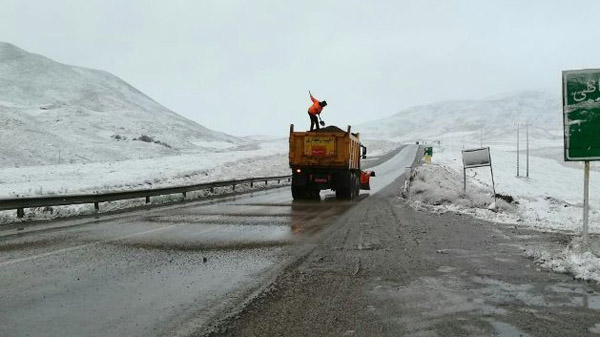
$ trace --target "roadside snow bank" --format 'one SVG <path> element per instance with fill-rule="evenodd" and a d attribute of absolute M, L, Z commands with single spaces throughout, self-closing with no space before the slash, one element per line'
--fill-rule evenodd
<path fill-rule="evenodd" d="M 532 143 L 531 149 L 540 148 L 544 149 L 543 156 L 534 155 L 535 151 L 531 151 L 530 160 L 530 177 L 524 177 L 526 164 L 525 153 L 521 154 L 521 175 L 516 177 L 516 155 L 512 144 L 499 143 L 491 144 L 490 148 L 497 193 L 512 197 L 516 201 L 514 216 L 515 222 L 538 229 L 577 232 L 581 230 L 583 211 L 582 205 L 583 197 L 583 169 L 581 163 L 572 163 L 565 165 L 561 155 L 562 147 L 551 142 L 538 140 Z M 458 174 L 462 184 L 462 148 L 457 146 L 434 146 L 433 163 L 451 169 Z M 590 216 L 589 227 L 590 233 L 600 233 L 600 172 L 592 170 L 590 180 Z M 492 188 L 490 171 L 488 167 L 467 170 L 468 191 L 472 185 L 491 192 Z M 479 145 L 467 145 L 463 148 L 475 148 Z M 593 162 L 592 166 L 595 170 L 598 166 Z M 503 221 L 492 217 L 491 221 Z"/>
<path fill-rule="evenodd" d="M 592 251 L 586 251 L 582 244 L 582 239 L 578 237 L 573 239 L 571 243 L 565 248 L 559 251 L 555 252 L 544 250 L 536 250 L 530 249 L 527 253 L 529 257 L 533 258 L 534 262 L 542 268 L 548 270 L 560 273 L 572 274 L 576 279 L 596 281 L 600 284 L 600 248 L 597 239 L 590 249 Z"/>
<path fill-rule="evenodd" d="M 17 218 L 16 210 L 0 211 L 0 226 L 8 224 L 45 220 L 49 220 L 79 216 L 114 212 L 129 209 L 145 207 L 150 206 L 145 202 L 145 198 L 136 198 L 138 199 L 119 200 L 100 203 L 99 211 L 96 211 L 93 204 L 83 204 L 26 208 L 23 218 Z M 230 186 L 222 187 L 216 187 L 212 190 L 202 190 L 187 192 L 185 197 L 180 194 L 165 195 L 152 197 L 150 205 L 154 206 L 201 199 L 216 196 L 243 192 L 256 191 L 277 187 L 288 186 L 289 182 L 285 179 L 279 182 L 271 181 L 268 185 L 260 184 L 255 184 L 251 187 L 249 183 L 236 185 L 235 190 Z"/>
<path fill-rule="evenodd" d="M 173 156 L 107 162 L 66 164 L 0 168 L 0 198 L 24 197 L 108 192 L 195 184 L 219 180 L 242 179 L 252 177 L 284 175 L 289 173 L 287 158 L 287 143 L 284 139 L 256 145 L 254 149 L 242 151 L 214 152 L 194 152 Z"/>
<path fill-rule="evenodd" d="M 525 180 L 513 178 L 516 182 L 510 182 L 511 177 L 505 174 L 499 174 L 500 178 L 505 175 L 507 180 L 501 181 L 502 198 L 497 198 L 496 210 L 489 209 L 494 200 L 488 168 L 473 169 L 467 172 L 467 191 L 463 193 L 463 179 L 462 172 L 457 172 L 456 165 L 447 165 L 448 161 L 444 164 L 425 164 L 417 168 L 417 172 L 413 179 L 408 196 L 410 205 L 415 208 L 438 213 L 453 212 L 471 215 L 477 218 L 493 222 L 522 225 L 546 231 L 562 230 L 564 232 L 575 232 L 579 223 L 568 221 L 577 217 L 576 213 L 581 212 L 581 208 L 565 202 L 563 198 L 572 194 L 572 190 L 561 193 L 559 188 L 552 194 L 547 193 L 553 189 L 544 189 L 543 179 L 538 180 Z M 571 274 L 577 279 L 600 282 L 600 237 L 591 234 L 589 249 L 584 249 L 581 237 L 575 236 L 570 243 L 562 242 L 553 247 L 533 247 L 526 251 L 526 255 L 534 260 L 534 263 L 543 269 L 555 272 Z M 598 224 L 590 222 L 592 232 L 598 232 Z M 537 185 L 537 190 L 532 186 L 521 188 L 521 184 Z M 554 167 L 549 162 L 547 170 L 552 172 Z M 514 197 L 516 201 L 507 201 Z"/>
<path fill-rule="evenodd" d="M 513 223 L 519 219 L 513 214 L 517 211 L 515 205 L 508 203 L 501 199 L 497 199 L 495 206 L 492 190 L 471 183 L 467 183 L 467 192 L 463 191 L 463 176 L 449 167 L 437 165 L 422 165 L 417 168 L 417 173 L 413 179 L 409 194 L 410 203 L 416 208 L 425 209 L 439 213 L 450 211 L 472 215 L 490 221 Z"/>

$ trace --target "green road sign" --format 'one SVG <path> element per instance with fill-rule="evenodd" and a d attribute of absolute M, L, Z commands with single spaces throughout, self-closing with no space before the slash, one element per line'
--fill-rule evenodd
<path fill-rule="evenodd" d="M 588 69 L 584 70 L 563 71 L 563 104 L 564 138 L 564 155 L 565 161 L 579 161 L 600 160 L 600 69 Z"/>
<path fill-rule="evenodd" d="M 426 147 L 425 150 L 425 154 L 428 156 L 432 156 L 433 152 L 433 148 L 431 147 Z"/>

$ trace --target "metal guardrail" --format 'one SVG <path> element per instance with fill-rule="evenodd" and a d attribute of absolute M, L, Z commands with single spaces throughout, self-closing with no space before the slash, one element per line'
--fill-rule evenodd
<path fill-rule="evenodd" d="M 25 208 L 56 206 L 93 203 L 96 210 L 99 210 L 99 203 L 103 202 L 123 200 L 145 198 L 146 203 L 150 203 L 150 197 L 157 196 L 177 194 L 183 194 L 184 199 L 187 192 L 203 190 L 212 190 L 217 187 L 227 187 L 231 186 L 234 191 L 237 185 L 249 184 L 252 188 L 256 183 L 263 183 L 266 187 L 269 181 L 278 181 L 279 184 L 283 180 L 291 181 L 291 175 L 276 176 L 212 182 L 191 185 L 159 188 L 145 189 L 103 193 L 49 196 L 0 199 L 0 211 L 17 209 L 17 218 L 23 218 Z"/>

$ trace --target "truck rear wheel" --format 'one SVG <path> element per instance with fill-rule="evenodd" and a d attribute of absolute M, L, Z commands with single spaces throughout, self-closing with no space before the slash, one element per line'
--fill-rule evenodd
<path fill-rule="evenodd" d="M 354 190 L 353 173 L 349 172 L 344 174 L 337 179 L 336 194 L 336 199 L 341 200 L 350 200 L 353 198 Z"/>
<path fill-rule="evenodd" d="M 349 179 L 348 184 L 349 188 L 348 195 L 348 200 L 353 200 L 355 195 L 355 187 L 354 178 L 354 174 L 352 171 L 349 175 Z"/>
<path fill-rule="evenodd" d="M 303 200 L 307 198 L 307 190 L 305 187 L 299 186 L 293 186 L 292 184 L 292 188 L 291 186 L 293 200 Z"/>
<path fill-rule="evenodd" d="M 336 199 L 341 200 L 347 200 L 348 198 L 348 188 L 346 187 L 337 187 L 336 192 Z"/>
<path fill-rule="evenodd" d="M 308 199 L 313 200 L 320 200 L 320 190 L 316 189 L 308 189 L 307 191 L 307 195 Z"/>

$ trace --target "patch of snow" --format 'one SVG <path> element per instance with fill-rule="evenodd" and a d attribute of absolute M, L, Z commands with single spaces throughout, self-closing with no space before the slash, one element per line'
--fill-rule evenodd
<path fill-rule="evenodd" d="M 417 168 L 417 172 L 411 184 L 409 198 L 412 205 L 419 209 L 425 209 L 439 213 L 450 212 L 455 212 L 472 215 L 486 220 L 507 223 L 514 223 L 519 219 L 516 215 L 516 206 L 499 199 L 493 209 L 489 208 L 494 202 L 492 190 L 481 185 L 468 185 L 467 192 L 463 191 L 463 180 L 462 175 L 448 167 L 437 165 L 424 165 Z"/>
<path fill-rule="evenodd" d="M 208 140 L 202 141 L 197 140 L 190 142 L 196 146 L 204 148 L 222 149 L 226 149 L 238 146 L 239 145 L 231 142 L 216 141 L 212 141 Z"/>
<path fill-rule="evenodd" d="M 222 148 L 223 144 L 245 145 L 249 141 L 210 130 L 169 110 L 119 78 L 106 72 L 61 64 L 40 55 L 29 53 L 13 45 L 0 42 L 0 149 L 0 167 L 69 163 L 89 163 L 171 156 L 198 149 L 197 143 L 212 143 L 211 148 Z M 147 141 L 137 141 L 142 135 L 147 136 Z"/>
<path fill-rule="evenodd" d="M 197 151 L 179 155 L 108 162 L 61 164 L 0 168 L 0 198 L 104 192 L 129 190 L 142 188 L 161 187 L 201 183 L 209 181 L 247 178 L 252 177 L 282 175 L 289 174 L 287 151 L 287 143 L 279 142 L 271 142 L 263 148 L 258 146 L 253 149 L 233 150 L 225 152 Z"/>
<path fill-rule="evenodd" d="M 502 140 L 507 141 L 512 141 L 516 133 L 516 123 L 523 124 L 528 121 L 532 124 L 529 129 L 530 137 L 537 139 L 562 139 L 562 103 L 560 93 L 551 93 L 543 91 L 526 91 L 478 100 L 461 100 L 440 102 L 412 107 L 401 111 L 389 117 L 355 126 L 367 138 L 385 139 L 405 142 L 426 141 L 459 144 L 467 143 L 472 140 L 488 142 L 492 139 L 497 142 Z"/>
<path fill-rule="evenodd" d="M 600 283 L 600 258 L 598 254 L 600 251 L 597 241 L 593 243 L 591 249 L 584 249 L 581 238 L 578 237 L 573 239 L 567 247 L 557 252 L 540 249 L 532 249 L 528 250 L 527 254 L 534 259 L 535 263 L 544 269 L 556 272 L 572 274 L 575 278 L 583 280 L 591 280 Z"/>

